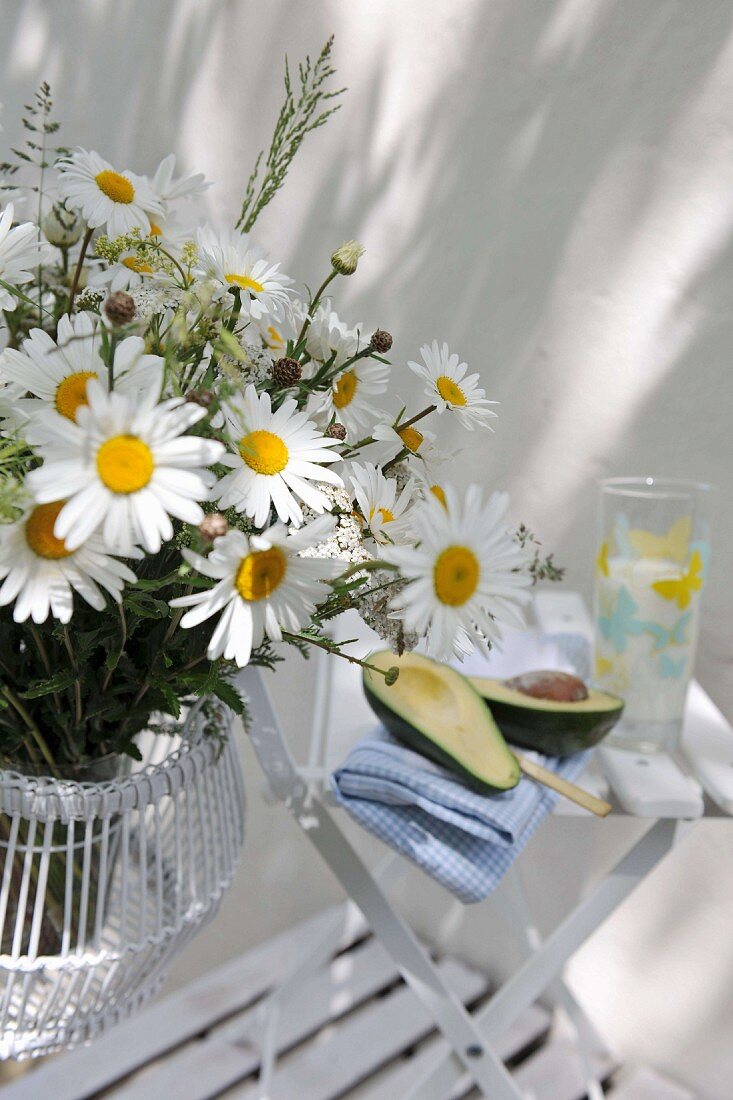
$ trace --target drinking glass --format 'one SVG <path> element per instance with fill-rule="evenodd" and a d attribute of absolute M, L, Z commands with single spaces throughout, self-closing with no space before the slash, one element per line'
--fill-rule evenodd
<path fill-rule="evenodd" d="M 595 686 L 625 699 L 622 719 L 607 738 L 607 743 L 643 752 L 675 749 L 679 741 L 688 686 L 692 673 L 699 633 L 701 600 L 710 565 L 709 509 L 713 486 L 698 482 L 650 477 L 609 479 L 600 482 L 599 534 L 596 561 L 595 604 Z"/>

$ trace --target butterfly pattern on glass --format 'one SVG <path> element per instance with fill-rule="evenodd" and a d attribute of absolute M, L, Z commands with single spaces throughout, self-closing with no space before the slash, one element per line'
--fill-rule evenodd
<path fill-rule="evenodd" d="M 671 678 L 678 679 L 682 676 L 686 666 L 687 661 L 684 655 L 678 659 L 674 659 L 664 652 L 660 658 L 660 673 L 663 679 L 667 679 Z"/>

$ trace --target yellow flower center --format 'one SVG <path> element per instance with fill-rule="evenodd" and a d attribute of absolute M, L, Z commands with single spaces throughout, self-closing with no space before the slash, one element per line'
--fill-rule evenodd
<path fill-rule="evenodd" d="M 25 524 L 25 535 L 28 546 L 37 556 L 49 560 L 59 560 L 69 556 L 74 552 L 67 549 L 64 541 L 54 535 L 54 526 L 57 518 L 65 502 L 60 501 L 36 506 L 30 514 Z"/>
<path fill-rule="evenodd" d="M 341 376 L 335 385 L 333 396 L 333 403 L 336 408 L 343 408 L 349 405 L 354 398 L 358 385 L 358 380 L 354 371 L 348 371 Z"/>
<path fill-rule="evenodd" d="M 458 545 L 448 547 L 439 555 L 434 565 L 433 578 L 435 594 L 442 603 L 451 606 L 461 606 L 467 602 L 475 591 L 478 584 L 480 571 L 477 557 L 469 548 Z"/>
<path fill-rule="evenodd" d="M 283 346 L 285 342 L 281 333 L 273 326 L 269 326 L 267 329 L 267 335 L 270 346 L 274 348 L 279 348 Z"/>
<path fill-rule="evenodd" d="M 56 390 L 54 402 L 57 411 L 63 416 L 75 422 L 79 407 L 88 405 L 87 392 L 87 380 L 99 378 L 97 372 L 91 371 L 72 373 L 60 382 Z"/>
<path fill-rule="evenodd" d="M 247 276 L 243 276 L 233 273 L 228 273 L 224 275 L 227 283 L 231 285 L 236 285 L 245 290 L 251 293 L 256 294 L 262 293 L 265 289 L 263 284 Z"/>
<path fill-rule="evenodd" d="M 405 447 L 413 453 L 418 451 L 424 440 L 424 435 L 418 430 L 413 427 L 409 426 L 397 431 Z"/>
<path fill-rule="evenodd" d="M 163 231 L 161 227 L 149 217 L 150 231 L 149 236 L 157 236 L 161 237 L 163 235 Z"/>
<path fill-rule="evenodd" d="M 373 520 L 377 510 L 379 514 L 381 523 L 384 524 L 394 521 L 395 517 L 391 510 L 383 508 L 376 509 L 372 508 L 370 512 L 370 525 Z"/>
<path fill-rule="evenodd" d="M 99 475 L 105 486 L 113 492 L 123 494 L 134 493 L 145 487 L 152 477 L 154 466 L 152 453 L 148 445 L 134 435 L 119 435 L 111 438 L 101 445 L 97 453 L 96 462 Z"/>
<path fill-rule="evenodd" d="M 287 466 L 289 455 L 288 448 L 279 436 L 266 430 L 256 430 L 242 437 L 239 443 L 239 453 L 246 464 L 257 473 L 270 476 L 278 474 Z"/>
<path fill-rule="evenodd" d="M 121 263 L 127 268 L 137 273 L 143 274 L 152 274 L 153 270 L 150 266 L 137 258 L 133 256 L 129 256 L 122 259 Z"/>
<path fill-rule="evenodd" d="M 128 204 L 134 202 L 135 190 L 132 183 L 124 176 L 112 170 L 104 170 L 95 176 L 95 180 L 100 190 L 115 203 Z"/>
<path fill-rule="evenodd" d="M 235 583 L 239 595 L 248 602 L 253 602 L 268 598 L 277 588 L 285 577 L 287 566 L 286 556 L 280 548 L 272 547 L 268 550 L 252 552 L 242 559 L 237 571 Z"/>
<path fill-rule="evenodd" d="M 457 406 L 465 406 L 468 402 L 463 391 L 454 380 L 445 375 L 440 375 L 436 381 L 436 387 L 440 395 L 446 403 Z"/>
<path fill-rule="evenodd" d="M 447 508 L 447 501 L 445 492 L 441 486 L 437 484 L 430 485 L 429 491 L 437 498 L 444 508 Z"/>

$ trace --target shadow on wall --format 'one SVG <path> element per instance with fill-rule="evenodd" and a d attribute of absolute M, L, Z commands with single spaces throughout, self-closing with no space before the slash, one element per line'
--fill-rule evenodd
<path fill-rule="evenodd" d="M 447 339 L 482 374 L 489 396 L 502 401 L 496 435 L 460 435 L 440 420 L 440 449 L 472 451 L 467 476 L 512 489 L 516 510 L 568 566 L 569 582 L 589 591 L 593 544 L 594 478 L 608 474 L 659 473 L 725 482 L 733 473 L 728 421 L 733 397 L 731 293 L 733 190 L 728 186 L 733 145 L 733 6 L 720 0 L 493 0 L 370 0 L 258 3 L 235 0 L 3 0 L 0 15 L 5 137 L 16 141 L 15 122 L 37 83 L 47 78 L 54 88 L 66 142 L 82 141 L 113 160 L 149 173 L 169 149 L 217 182 L 204 198 L 209 218 L 233 222 L 256 150 L 267 142 L 280 99 L 281 54 L 315 54 L 329 33 L 336 32 L 336 65 L 351 90 L 339 115 L 308 141 L 288 180 L 286 196 L 266 209 L 256 233 L 292 274 L 316 282 L 333 244 L 356 235 L 369 246 L 358 275 L 338 290 L 346 314 L 393 331 L 399 393 L 415 411 L 421 398 L 415 380 L 402 366 L 426 339 Z M 637 948 L 626 956 L 641 968 L 694 956 L 698 897 L 709 896 L 710 860 L 678 899 L 675 882 L 630 926 Z M 715 537 L 716 561 L 702 642 L 701 678 L 733 716 L 733 679 L 730 668 L 733 597 L 721 567 L 733 559 L 731 495 L 722 493 Z M 676 1017 L 689 1046 L 699 1050 L 716 1019 L 730 1013 L 730 944 L 717 930 L 720 956 L 711 967 L 704 1000 Z M 717 888 L 726 883 L 721 844 Z M 484 944 L 477 916 L 474 941 Z"/>
<path fill-rule="evenodd" d="M 246 0 L 164 0 L 152 7 L 141 0 L 4 0 L 0 17 L 6 137 L 13 140 L 22 105 L 42 78 L 53 84 L 66 142 L 82 141 L 115 160 L 149 172 L 170 148 L 218 182 L 205 199 L 210 218 L 232 221 L 256 150 L 267 142 L 280 98 L 280 57 L 313 54 L 335 30 L 337 67 L 351 91 L 340 114 L 306 144 L 289 177 L 286 199 L 267 208 L 256 231 L 294 274 L 315 280 L 324 266 L 318 259 L 333 242 L 356 234 L 369 248 L 358 277 L 339 289 L 339 302 L 396 334 L 394 361 L 401 366 L 427 337 L 447 339 L 481 372 L 490 396 L 502 401 L 496 436 L 460 434 L 443 417 L 439 445 L 451 452 L 473 448 L 470 476 L 483 469 L 488 484 L 511 488 L 517 511 L 568 566 L 570 583 L 591 590 L 593 479 L 611 473 L 658 473 L 724 482 L 732 461 L 724 417 L 733 397 L 730 259 L 733 193 L 726 185 L 733 142 L 733 7 L 714 0 L 690 7 L 679 0 L 558 0 L 551 4 L 436 0 L 428 9 L 414 0 L 300 5 L 274 0 L 266 8 Z M 733 604 L 720 563 L 733 559 L 733 512 L 729 495 L 722 497 L 702 649 L 703 677 L 726 708 L 733 711 L 728 661 Z M 397 388 L 413 408 L 420 399 L 415 379 L 405 371 Z"/>
<path fill-rule="evenodd" d="M 116 160 L 150 172 L 170 148 L 217 181 L 205 200 L 211 218 L 233 221 L 256 150 L 267 142 L 280 99 L 280 58 L 311 53 L 335 30 L 337 68 L 351 90 L 340 113 L 306 144 L 289 177 L 285 202 L 276 200 L 262 215 L 257 234 L 294 274 L 316 280 L 329 245 L 356 234 L 369 246 L 358 277 L 339 289 L 339 302 L 396 334 L 395 363 L 414 357 L 423 339 L 446 338 L 481 372 L 490 396 L 502 401 L 496 437 L 460 435 L 442 418 L 440 443 L 448 451 L 472 448 L 489 484 L 512 488 L 517 510 L 568 565 L 570 582 L 589 590 L 595 477 L 611 473 L 659 472 L 722 481 L 731 460 L 723 418 L 731 397 L 730 246 L 733 194 L 726 185 L 732 146 L 733 8 L 714 0 L 691 7 L 675 0 L 562 0 L 551 4 L 436 0 L 427 8 L 415 0 L 297 5 L 279 0 L 263 6 L 243 0 L 114 3 L 109 0 L 6 0 L 1 11 L 7 136 L 32 88 L 44 77 L 52 81 L 67 141 L 82 140 Z M 721 677 L 733 607 L 720 568 L 711 588 L 703 649 L 720 702 L 733 706 Z M 733 555 L 733 515 L 724 499 L 715 542 L 718 563 Z M 399 395 L 413 404 L 420 400 L 414 379 L 405 371 Z"/>

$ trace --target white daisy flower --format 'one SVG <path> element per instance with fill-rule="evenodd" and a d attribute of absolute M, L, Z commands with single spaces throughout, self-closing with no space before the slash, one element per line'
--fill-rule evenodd
<path fill-rule="evenodd" d="M 75 549 L 70 549 L 65 542 L 54 534 L 55 522 L 65 502 L 55 501 L 31 507 L 21 518 L 12 524 L 0 525 L 0 579 L 4 579 L 0 589 L 0 607 L 15 602 L 13 617 L 16 622 L 25 622 L 29 617 L 36 623 L 43 623 L 50 613 L 62 623 L 68 623 L 72 615 L 74 590 L 96 610 L 103 610 L 106 600 L 100 588 L 106 590 L 116 602 L 120 602 L 124 583 L 135 583 L 136 576 L 127 566 L 107 553 L 100 537 L 95 534 Z"/>
<path fill-rule="evenodd" d="M 102 331 L 97 318 L 87 311 L 72 316 L 65 315 L 59 321 L 56 341 L 41 329 L 34 329 L 21 346 L 22 350 L 6 349 L 0 356 L 0 379 L 16 384 L 32 396 L 18 402 L 19 411 L 32 418 L 49 412 L 76 423 L 78 411 L 87 404 L 87 384 L 94 380 L 105 390 L 109 387 L 108 370 L 101 358 Z M 164 361 L 161 357 L 145 353 L 144 341 L 138 337 L 128 337 L 120 342 L 115 349 L 113 363 L 114 388 L 122 393 L 133 393 L 156 386 L 158 393 L 162 384 Z M 29 441 L 38 443 L 43 437 L 43 430 L 39 422 L 39 432 Z"/>
<path fill-rule="evenodd" d="M 13 228 L 14 208 L 13 203 L 9 203 L 0 217 L 0 280 L 5 283 L 20 287 L 29 282 L 34 278 L 39 265 L 51 255 L 51 248 L 44 242 L 39 242 L 37 226 L 30 222 L 24 223 Z M 6 287 L 0 285 L 0 310 L 13 311 L 17 307 L 18 301 L 14 294 Z"/>
<path fill-rule="evenodd" d="M 431 495 L 440 503 L 442 507 L 447 508 L 447 498 L 446 494 L 447 482 L 438 468 L 438 464 L 430 462 L 409 462 L 409 469 L 415 474 L 416 488 L 421 497 L 427 498 Z"/>
<path fill-rule="evenodd" d="M 450 409 L 465 429 L 472 430 L 477 425 L 489 427 L 488 420 L 498 415 L 487 407 L 498 403 L 485 399 L 485 391 L 477 385 L 479 374 L 466 375 L 467 363 L 460 362 L 459 355 L 449 352 L 447 342 L 441 346 L 434 340 L 431 345 L 425 345 L 419 350 L 423 360 L 422 365 L 410 360 L 408 367 L 428 383 L 424 392 L 436 406 L 438 414 Z"/>
<path fill-rule="evenodd" d="M 153 280 L 168 284 L 172 282 L 171 275 L 163 269 L 165 258 L 161 256 L 161 263 L 157 263 L 157 256 L 146 256 L 136 248 L 122 250 L 116 262 L 104 265 L 101 269 L 93 273 L 89 279 L 89 286 L 108 286 L 110 291 L 125 290 L 129 291 Z M 150 232 L 145 239 L 158 245 L 170 255 L 178 258 L 181 248 L 188 236 L 173 224 L 155 215 L 150 217 Z"/>
<path fill-rule="evenodd" d="M 273 354 L 276 358 L 286 354 L 287 345 L 289 341 L 295 342 L 300 332 L 307 313 L 307 305 L 299 299 L 292 299 L 283 308 L 282 316 L 277 320 L 267 315 L 258 320 L 252 319 L 252 325 L 257 331 L 264 344 Z"/>
<path fill-rule="evenodd" d="M 79 148 L 59 164 L 59 192 L 72 208 L 80 209 L 90 229 L 105 226 L 110 237 L 122 236 L 137 227 L 147 234 L 150 229 L 149 215 L 163 214 L 161 205 L 145 178 L 127 171 L 118 172 L 97 153 Z"/>
<path fill-rule="evenodd" d="M 342 563 L 333 560 L 299 556 L 301 552 L 327 539 L 332 532 L 335 522 L 332 516 L 323 516 L 295 532 L 289 532 L 284 524 L 277 523 L 259 535 L 248 536 L 234 529 L 214 540 L 213 548 L 207 559 L 184 548 L 183 556 L 200 573 L 217 581 L 213 588 L 172 600 L 171 606 L 193 608 L 183 616 L 180 625 L 184 628 L 194 627 L 215 614 L 222 612 L 209 644 L 207 654 L 210 661 L 222 656 L 241 667 L 247 664 L 253 651 L 267 638 L 281 642 L 283 629 L 296 632 L 308 623 L 318 604 L 327 594 L 323 582 L 332 578 L 343 568 Z"/>
<path fill-rule="evenodd" d="M 379 469 L 370 462 L 363 465 L 355 463 L 351 467 L 353 472 L 350 478 L 355 498 L 362 516 L 376 542 L 382 544 L 400 542 L 408 528 L 410 508 L 414 500 L 414 483 L 411 479 L 404 487 L 401 493 L 397 495 L 398 484 L 394 479 L 385 477 Z"/>
<path fill-rule="evenodd" d="M 197 235 L 200 268 L 203 275 L 214 279 L 220 286 L 220 296 L 232 287 L 237 287 L 243 292 L 241 298 L 242 313 L 257 321 L 269 316 L 279 321 L 289 300 L 288 287 L 293 283 L 291 279 L 279 271 L 280 264 L 271 264 L 263 256 L 260 250 L 251 246 L 246 236 L 233 231 L 224 230 L 217 233 L 208 225 L 200 228 Z"/>
<path fill-rule="evenodd" d="M 382 465 L 390 461 L 403 451 L 407 450 L 410 456 L 416 456 L 420 459 L 434 452 L 435 434 L 421 426 L 409 425 L 404 427 L 396 426 L 390 421 L 385 421 L 376 425 L 371 431 L 371 435 L 377 443 L 369 446 L 369 456 L 377 453 L 376 449 L 379 444 L 379 459 L 374 458 L 376 465 Z"/>
<path fill-rule="evenodd" d="M 336 312 L 332 310 L 330 300 L 326 299 L 320 305 L 313 316 L 307 331 L 305 347 L 308 354 L 312 359 L 321 362 L 332 361 L 334 366 L 340 366 L 355 355 L 360 350 L 361 334 L 361 324 L 351 327 L 341 320 Z"/>
<path fill-rule="evenodd" d="M 493 492 L 486 504 L 482 503 L 482 489 L 472 484 L 461 501 L 452 487 L 445 489 L 446 505 L 432 494 L 411 516 L 416 546 L 385 546 L 380 555 L 387 561 L 397 566 L 408 583 L 393 603 L 393 609 L 399 612 L 407 630 L 427 635 L 427 652 L 440 660 L 470 652 L 474 644 L 500 637 L 500 623 L 521 627 L 525 623 L 519 607 L 529 602 L 531 579 L 527 570 L 529 556 L 515 542 L 504 521 L 509 498 L 507 494 Z"/>
<path fill-rule="evenodd" d="M 175 154 L 170 154 L 161 161 L 150 183 L 151 189 L 164 210 L 168 209 L 171 203 L 184 197 L 194 197 L 200 195 L 212 185 L 206 181 L 204 175 L 199 173 L 184 175 L 174 178 L 176 159 Z"/>
<path fill-rule="evenodd" d="M 136 249 L 129 249 L 121 252 L 117 262 L 107 265 L 92 274 L 89 279 L 89 285 L 93 287 L 107 287 L 111 293 L 122 290 L 127 291 L 138 287 L 156 275 L 155 271 L 140 255 Z"/>
<path fill-rule="evenodd" d="M 198 501 L 207 500 L 215 477 L 205 467 L 219 460 L 224 449 L 219 442 L 183 434 L 207 413 L 199 406 L 175 397 L 157 404 L 159 389 L 155 386 L 140 394 L 109 393 L 94 379 L 87 384 L 87 404 L 78 410 L 76 424 L 60 417 L 47 423 L 48 441 L 37 448 L 45 464 L 27 474 L 27 483 L 39 503 L 66 498 L 53 531 L 71 549 L 77 548 L 99 527 L 109 552 L 128 555 L 138 544 L 153 554 L 174 535 L 170 515 L 191 524 L 201 523 L 204 513 Z"/>
<path fill-rule="evenodd" d="M 376 419 L 384 414 L 371 403 L 371 398 L 384 393 L 387 389 L 390 370 L 388 365 L 366 359 L 359 359 L 334 379 L 330 388 L 325 391 L 316 391 L 309 395 L 307 407 L 310 414 L 322 424 L 329 424 L 333 418 L 346 429 L 348 436 L 356 438 L 370 429 Z"/>
<path fill-rule="evenodd" d="M 12 182 L 12 178 L 4 175 L 0 175 L 0 204 L 5 205 L 13 203 L 15 208 L 17 208 L 26 204 L 27 197 L 23 189 Z"/>
<path fill-rule="evenodd" d="M 338 445 L 338 440 L 324 437 L 309 419 L 306 411 L 298 412 L 295 399 L 289 398 L 273 413 L 269 393 L 258 395 L 255 386 L 249 384 L 241 401 L 229 403 L 224 409 L 230 437 L 237 449 L 220 460 L 233 469 L 217 485 L 217 500 L 223 508 L 231 507 L 252 517 L 256 525 L 263 527 L 268 521 L 272 504 L 280 519 L 299 526 L 304 518 L 296 497 L 318 513 L 329 510 L 330 504 L 324 493 L 313 485 L 313 481 L 339 486 L 343 484 L 341 478 L 325 465 L 339 460 L 340 456 L 331 449 Z"/>

